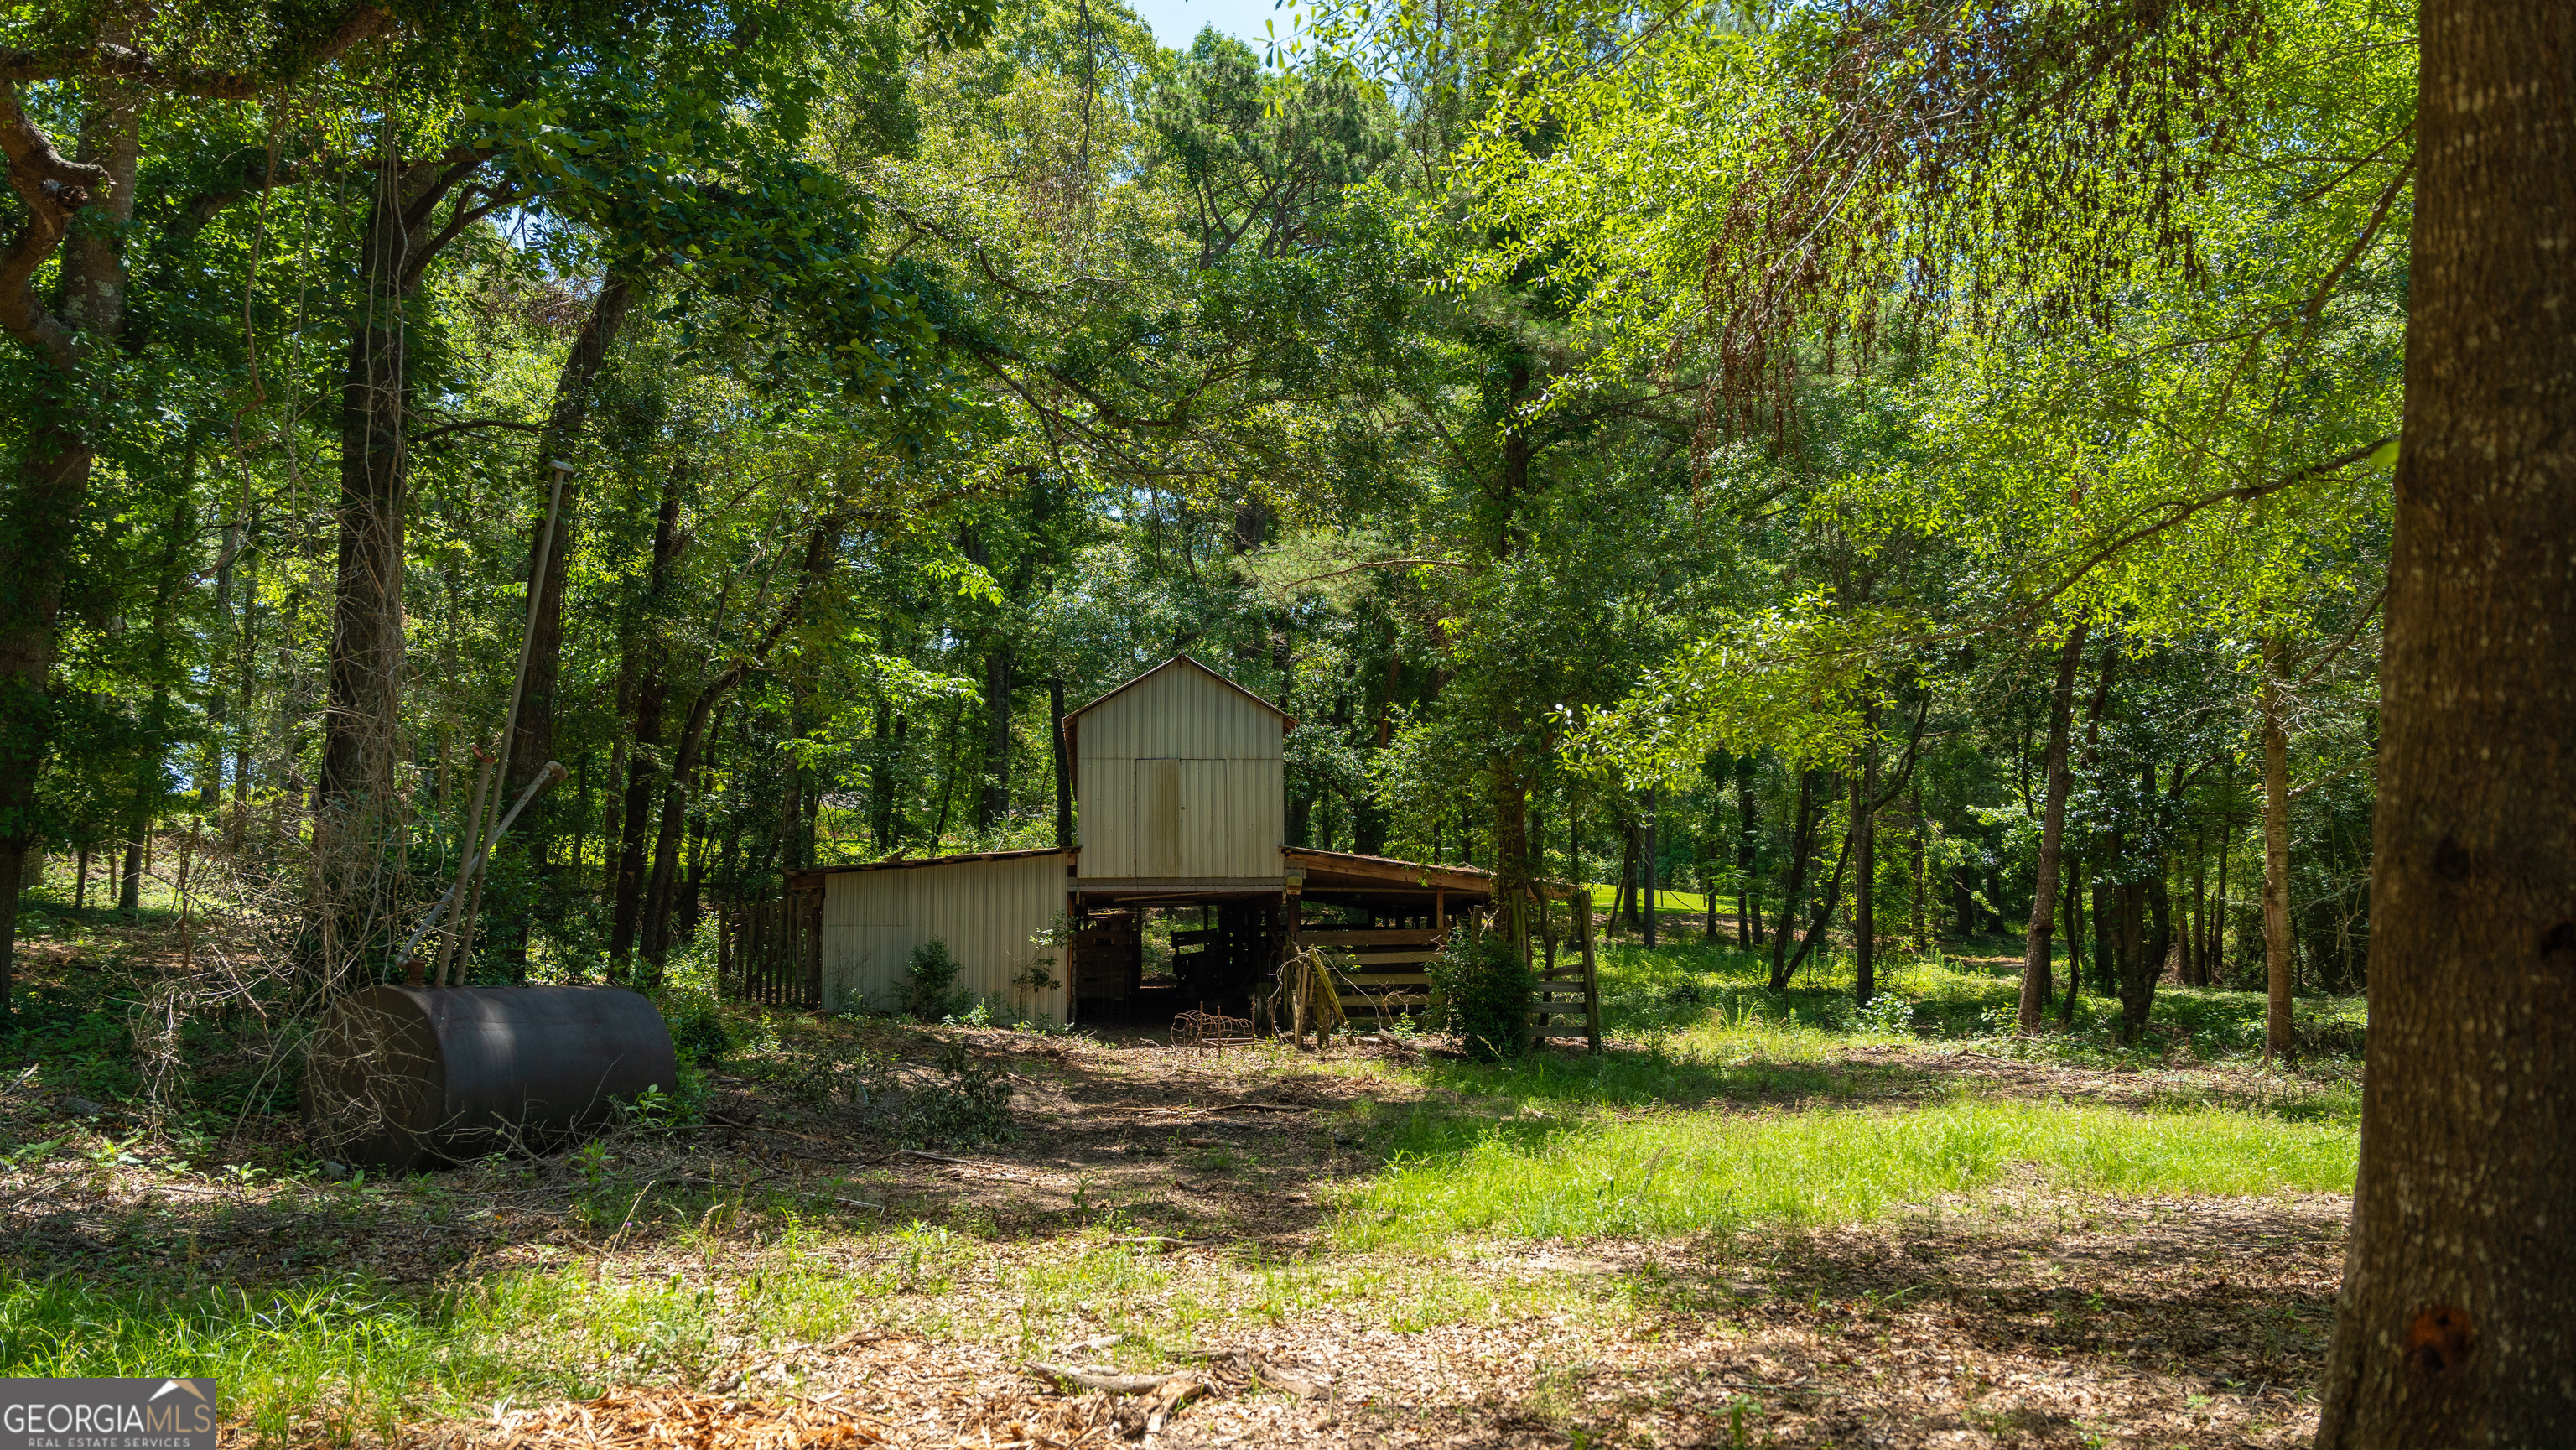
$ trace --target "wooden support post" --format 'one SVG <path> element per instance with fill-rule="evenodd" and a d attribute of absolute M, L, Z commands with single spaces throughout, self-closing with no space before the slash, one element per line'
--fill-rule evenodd
<path fill-rule="evenodd" d="M 1435 892 L 1434 930 L 1445 933 L 1447 929 L 1447 922 L 1445 906 L 1445 887 L 1436 887 Z"/>

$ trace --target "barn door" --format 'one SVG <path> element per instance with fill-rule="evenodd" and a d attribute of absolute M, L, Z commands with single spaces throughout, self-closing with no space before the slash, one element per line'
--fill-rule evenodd
<path fill-rule="evenodd" d="M 1184 844 L 1186 835 L 1185 762 L 1174 758 L 1146 758 L 1135 761 L 1135 859 L 1130 874 L 1139 877 L 1176 877 L 1188 874 Z"/>

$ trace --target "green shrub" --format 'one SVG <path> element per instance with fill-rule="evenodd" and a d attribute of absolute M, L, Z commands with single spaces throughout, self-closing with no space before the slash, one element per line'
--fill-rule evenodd
<path fill-rule="evenodd" d="M 1536 972 L 1505 935 L 1469 925 L 1454 931 L 1446 945 L 1425 965 L 1433 996 L 1432 1016 L 1437 1027 L 1457 1035 L 1469 1056 L 1482 1061 L 1521 1056 L 1533 1042 L 1530 1015 L 1537 984 Z"/>
<path fill-rule="evenodd" d="M 738 1045 L 715 1000 L 701 993 L 673 991 L 660 994 L 656 1004 L 670 1033 L 676 1057 L 683 1065 L 702 1065 L 714 1062 Z"/>
<path fill-rule="evenodd" d="M 974 999 L 973 992 L 956 988 L 956 979 L 962 969 L 943 939 L 935 938 L 915 949 L 908 959 L 902 1007 L 905 1014 L 922 1022 L 935 1022 L 964 1012 Z"/>
<path fill-rule="evenodd" d="M 974 1057 L 961 1042 L 945 1044 L 936 1064 L 943 1080 L 915 1090 L 910 1097 L 900 1135 L 917 1144 L 958 1146 L 998 1141 L 1011 1137 L 1011 1083 L 1002 1069 Z"/>

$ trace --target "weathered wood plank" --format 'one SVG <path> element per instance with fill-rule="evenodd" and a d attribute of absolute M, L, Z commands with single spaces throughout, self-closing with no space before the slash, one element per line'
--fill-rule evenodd
<path fill-rule="evenodd" d="M 1429 946 L 1438 944 L 1441 933 L 1432 929 L 1409 928 L 1366 928 L 1317 930 L 1300 932 L 1294 941 L 1298 947 L 1405 946 Z"/>

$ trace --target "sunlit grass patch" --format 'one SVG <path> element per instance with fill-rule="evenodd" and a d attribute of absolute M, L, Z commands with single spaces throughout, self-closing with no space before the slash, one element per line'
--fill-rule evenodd
<path fill-rule="evenodd" d="M 1865 1221 L 1900 1207 L 1995 1184 L 2021 1163 L 2059 1187 L 2125 1193 L 2249 1194 L 2350 1189 L 2358 1134 L 2350 1126 L 2294 1123 L 2243 1111 L 2204 1109 L 2142 1113 L 2067 1104 L 2019 1104 L 1962 1100 L 1911 1111 L 1810 1110 L 1794 1114 L 1667 1114 L 1613 1121 L 1565 1119 L 1462 1124 L 1421 1114 L 1406 1126 L 1390 1164 L 1347 1202 L 1335 1228 L 1342 1246 L 1427 1245 L 1461 1233 L 1503 1233 L 1542 1238 L 1622 1237 Z"/>
<path fill-rule="evenodd" d="M 1604 943 L 1599 952 L 1604 1029 L 1617 1039 L 1663 1044 L 1680 1056 L 1694 1052 L 1815 1060 L 1855 1041 L 2013 1038 L 2017 1031 L 2019 960 L 1885 951 L 1876 965 L 1877 1003 L 1865 1009 L 1856 1000 L 1856 966 L 1847 948 L 1831 946 L 1803 964 L 1786 989 L 1770 989 L 1768 952 L 1690 938 L 1651 949 L 1628 942 Z M 2259 992 L 2164 985 L 2156 993 L 2147 1033 L 2135 1043 L 2121 1040 L 2121 1003 L 2089 991 L 2077 999 L 2071 1024 L 2061 1022 L 2062 999 L 2052 1000 L 2040 1038 L 2015 1040 L 2009 1051 L 2090 1065 L 2112 1065 L 2183 1053 L 2207 1059 L 2261 1055 L 2266 998 Z M 2362 998 L 2302 997 L 2293 1006 L 2303 1058 L 2332 1072 L 2358 1063 L 2367 1021 Z"/>
<path fill-rule="evenodd" d="M 427 1383 L 485 1386 L 519 1378 L 509 1360 L 473 1332 L 478 1309 L 450 1299 L 405 1300 L 355 1281 L 260 1293 L 217 1291 L 145 1298 L 112 1295 L 69 1277 L 0 1282 L 0 1374 L 16 1377 L 213 1377 L 221 1385 L 226 1418 L 244 1414 L 256 1437 L 276 1442 L 294 1430 L 340 1441 L 364 1433 L 388 1435 Z"/>

